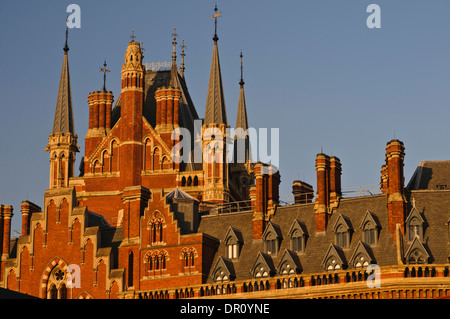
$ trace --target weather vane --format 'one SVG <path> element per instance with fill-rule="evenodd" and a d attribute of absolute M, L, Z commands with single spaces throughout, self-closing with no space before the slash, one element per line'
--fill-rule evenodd
<path fill-rule="evenodd" d="M 134 30 L 133 28 L 132 30 L 132 35 L 130 36 L 131 40 L 131 42 L 135 42 L 134 39 L 135 41 Z"/>
<path fill-rule="evenodd" d="M 215 19 L 215 32 L 213 40 L 216 41 L 218 40 L 217 31 L 217 18 L 221 16 L 221 14 L 222 13 L 218 12 L 217 4 L 216 4 L 214 9 L 215 13 L 215 14 L 210 17 Z"/>
<path fill-rule="evenodd" d="M 106 68 L 107 64 L 106 63 L 106 58 L 103 65 L 105 67 L 101 68 L 100 67 L 100 71 L 104 73 L 104 80 L 103 87 L 103 91 L 106 91 L 106 73 L 111 71 L 107 69 Z"/>
<path fill-rule="evenodd" d="M 239 83 L 242 87 L 244 85 L 243 76 L 243 59 L 242 61 L 243 55 L 241 50 L 240 55 L 241 71 L 241 78 Z"/>

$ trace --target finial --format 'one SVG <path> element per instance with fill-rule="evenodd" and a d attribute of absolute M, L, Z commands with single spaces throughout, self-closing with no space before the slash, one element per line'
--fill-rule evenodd
<path fill-rule="evenodd" d="M 132 29 L 132 35 L 130 37 L 132 43 L 136 42 L 134 41 L 135 39 L 134 33 L 134 29 Z"/>
<path fill-rule="evenodd" d="M 67 53 L 69 51 L 68 42 L 68 16 L 66 19 L 66 30 L 65 41 L 65 45 L 63 50 Z"/>
<path fill-rule="evenodd" d="M 241 71 L 241 78 L 239 83 L 241 87 L 246 83 L 243 80 L 243 59 L 242 61 L 243 55 L 241 50 L 240 55 Z"/>
<path fill-rule="evenodd" d="M 218 12 L 217 4 L 215 4 L 215 9 L 214 7 L 215 14 L 210 17 L 215 19 L 215 31 L 213 39 L 215 43 L 216 42 L 217 42 L 219 38 L 218 39 L 217 32 L 217 18 L 221 16 L 221 15 L 220 11 L 218 14 L 217 10 Z"/>
<path fill-rule="evenodd" d="M 172 41 L 173 47 L 173 49 L 172 60 L 174 64 L 176 60 L 176 43 L 177 45 L 176 39 L 178 35 L 176 32 L 176 28 L 174 28 L 174 30 L 172 34 L 173 38 L 173 43 Z"/>
<path fill-rule="evenodd" d="M 103 91 L 106 91 L 106 73 L 111 71 L 110 70 L 106 69 L 107 64 L 106 62 L 106 58 L 103 65 L 104 67 L 105 68 L 100 68 L 100 71 L 104 73 L 104 80 L 103 87 Z"/>
<path fill-rule="evenodd" d="M 415 199 L 413 196 L 412 200 L 412 204 L 415 209 L 416 204 L 415 206 Z"/>
<path fill-rule="evenodd" d="M 182 49 L 180 56 L 181 54 L 181 64 L 180 68 L 181 72 L 181 76 L 184 77 L 184 69 L 185 71 L 184 58 L 185 54 L 184 49 L 187 47 L 184 44 L 184 39 L 182 40 L 181 51 Z"/>

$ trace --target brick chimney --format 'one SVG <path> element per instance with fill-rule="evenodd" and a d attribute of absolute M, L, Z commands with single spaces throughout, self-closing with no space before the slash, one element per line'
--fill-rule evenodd
<path fill-rule="evenodd" d="M 294 196 L 294 200 L 295 204 L 298 204 L 311 203 L 314 196 L 314 191 L 312 186 L 304 182 L 299 180 L 295 180 L 293 183 L 292 188 L 292 192 Z"/>
<path fill-rule="evenodd" d="M 85 138 L 85 156 L 88 157 L 92 154 L 95 149 L 107 134 L 111 128 L 111 114 L 113 99 L 113 95 L 111 91 L 94 91 L 89 93 L 88 99 L 89 109 L 89 128 Z"/>
<path fill-rule="evenodd" d="M 330 169 L 329 171 L 330 175 L 329 179 L 330 193 L 328 197 L 329 199 L 329 206 L 331 210 L 336 209 L 339 205 L 340 199 L 342 198 L 341 185 L 341 163 L 339 158 L 331 155 L 330 160 Z"/>
<path fill-rule="evenodd" d="M 276 207 L 279 203 L 279 192 L 280 174 L 273 166 L 257 162 L 254 167 L 255 185 L 250 188 L 250 197 L 252 201 L 252 208 L 254 209 L 253 222 L 253 238 L 257 240 L 261 238 L 267 223 L 272 217 L 274 215 Z"/>
<path fill-rule="evenodd" d="M 5 260 L 9 258 L 10 246 L 11 224 L 12 219 L 13 215 L 13 207 L 10 205 L 7 205 L 3 206 L 3 213 L 2 211 L 3 219 L 3 245 L 1 261 Z"/>
<path fill-rule="evenodd" d="M 329 202 L 329 183 L 330 159 L 327 155 L 323 153 L 319 153 L 316 157 L 316 162 L 315 164 L 316 168 L 317 182 L 317 194 L 314 207 L 315 213 L 315 226 L 316 232 L 325 232 L 329 216 L 328 204 Z"/>
<path fill-rule="evenodd" d="M 388 221 L 388 229 L 396 241 L 396 224 L 400 224 L 400 228 L 403 235 L 404 231 L 404 224 L 406 209 L 406 203 L 404 187 L 404 162 L 405 150 L 403 142 L 396 139 L 393 139 L 386 144 L 386 164 L 384 170 L 386 175 L 387 172 L 387 186 L 385 186 L 387 193 Z"/>
<path fill-rule="evenodd" d="M 387 186 L 388 173 L 387 168 L 387 164 L 383 164 L 381 168 L 381 174 L 380 189 L 382 193 L 383 194 L 387 194 L 388 191 Z"/>
<path fill-rule="evenodd" d="M 24 235 L 29 235 L 30 227 L 30 221 L 33 213 L 40 212 L 41 208 L 30 201 L 24 200 L 21 205 L 22 223 L 22 230 L 21 234 Z"/>

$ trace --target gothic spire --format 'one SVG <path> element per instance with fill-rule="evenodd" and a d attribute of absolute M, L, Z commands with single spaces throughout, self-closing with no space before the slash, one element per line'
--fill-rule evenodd
<path fill-rule="evenodd" d="M 183 38 L 181 48 L 182 50 L 180 56 L 181 54 L 181 63 L 180 68 L 181 74 L 180 74 L 183 79 L 184 79 L 184 74 L 185 66 L 184 61 L 185 51 L 184 51 L 186 47 L 184 44 L 184 40 Z"/>
<path fill-rule="evenodd" d="M 243 71 L 243 62 L 242 60 L 243 56 L 241 51 L 240 55 L 241 69 L 240 90 L 239 95 L 237 116 L 236 125 L 236 131 L 235 157 L 235 162 L 246 162 L 250 159 L 250 152 L 249 137 L 245 134 L 249 127 L 248 122 L 246 106 L 244 90 Z M 238 140 L 243 138 L 244 142 L 244 153 L 241 155 L 242 149 L 237 150 L 238 145 L 239 147 Z M 240 159 L 238 161 L 236 159 Z"/>
<path fill-rule="evenodd" d="M 74 125 L 73 118 L 72 101 L 69 70 L 68 53 L 69 49 L 68 44 L 68 32 L 67 21 L 66 24 L 66 39 L 64 49 L 64 53 L 62 69 L 60 79 L 59 88 L 55 112 L 53 128 L 52 133 L 70 133 L 74 134 Z"/>
<path fill-rule="evenodd" d="M 220 13 L 217 13 L 217 5 L 215 9 L 216 14 L 211 17 L 215 19 L 215 30 L 213 51 L 210 74 L 207 96 L 204 124 L 208 125 L 212 123 L 219 124 L 223 124 L 227 125 L 227 120 L 223 89 L 221 72 L 219 59 L 217 30 L 217 19 L 220 15 Z"/>
<path fill-rule="evenodd" d="M 178 74 L 177 66 L 176 61 L 176 46 L 177 42 L 176 40 L 177 36 L 178 36 L 176 32 L 176 28 L 174 28 L 174 31 L 172 35 L 173 37 L 173 41 L 172 43 L 173 47 L 172 60 L 171 71 L 171 75 L 170 86 L 172 86 L 174 88 L 178 88 L 177 80 Z"/>

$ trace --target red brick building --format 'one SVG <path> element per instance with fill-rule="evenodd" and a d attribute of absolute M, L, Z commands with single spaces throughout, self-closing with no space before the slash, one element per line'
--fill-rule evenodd
<path fill-rule="evenodd" d="M 75 176 L 75 160 L 79 148 L 73 120 L 67 37 L 53 127 L 47 148 L 50 157 L 49 186 L 44 195 L 44 208 L 25 200 L 21 205 L 22 231 L 20 238 L 10 240 L 13 207 L 0 204 L 0 287 L 42 298 L 146 298 L 225 297 L 348 298 L 432 298 L 450 294 L 449 264 L 450 240 L 448 206 L 450 202 L 447 186 L 450 181 L 450 162 L 423 162 L 406 188 L 403 173 L 404 144 L 396 139 L 388 142 L 386 149 L 386 162 L 381 171 L 381 193 L 362 197 L 346 197 L 341 188 L 341 163 L 339 158 L 320 153 L 316 156 L 317 195 L 309 184 L 298 180 L 293 183 L 294 205 L 280 205 L 278 190 L 281 175 L 269 165 L 251 161 L 248 136 L 230 137 L 222 85 L 217 35 L 215 33 L 205 115 L 200 119 L 190 97 L 184 75 L 184 60 L 178 68 L 174 37 L 171 70 L 154 70 L 144 67 L 142 47 L 133 36 L 127 46 L 121 73 L 121 91 L 115 102 L 113 93 L 105 89 L 91 92 L 87 99 L 89 110 L 89 129 L 85 137 L 85 150 L 79 176 Z M 235 128 L 249 129 L 241 72 L 238 111 Z M 377 264 L 381 270 L 381 287 L 368 288 L 365 267 Z M 183 147 L 184 162 L 176 161 L 180 138 L 190 138 L 190 148 Z M 237 150 L 233 161 L 229 160 L 230 139 Z M 172 134 L 178 127 L 190 132 L 189 137 Z M 201 120 L 201 129 L 196 131 L 197 122 Z"/>

